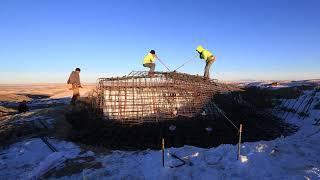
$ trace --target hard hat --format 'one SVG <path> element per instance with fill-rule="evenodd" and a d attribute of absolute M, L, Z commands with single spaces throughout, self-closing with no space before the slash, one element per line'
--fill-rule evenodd
<path fill-rule="evenodd" d="M 200 45 L 196 48 L 196 51 L 201 52 L 205 49 Z"/>
<path fill-rule="evenodd" d="M 155 50 L 151 50 L 150 52 L 151 54 L 155 54 Z"/>

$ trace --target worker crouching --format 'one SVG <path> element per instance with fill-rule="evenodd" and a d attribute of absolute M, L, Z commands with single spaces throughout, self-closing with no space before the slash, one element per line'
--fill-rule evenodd
<path fill-rule="evenodd" d="M 143 64 L 144 67 L 148 67 L 149 68 L 149 72 L 148 75 L 152 77 L 154 76 L 155 66 L 155 65 L 154 61 L 158 58 L 155 52 L 155 50 L 152 50 L 144 57 Z"/>

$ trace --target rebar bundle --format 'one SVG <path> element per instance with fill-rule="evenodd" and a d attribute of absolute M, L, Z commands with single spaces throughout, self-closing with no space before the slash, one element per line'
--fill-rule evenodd
<path fill-rule="evenodd" d="M 212 80 L 206 80 L 199 76 L 173 72 L 157 72 L 152 76 L 148 76 L 146 72 L 135 71 L 137 72 L 131 72 L 128 76 L 111 78 L 102 78 L 98 79 L 97 90 L 98 95 L 96 105 L 103 111 L 103 115 L 109 119 L 118 120 L 125 122 L 133 122 L 158 121 L 170 119 L 180 116 L 192 117 L 203 112 L 204 107 L 208 104 L 215 93 L 230 91 L 229 87 L 227 85 L 218 83 Z"/>

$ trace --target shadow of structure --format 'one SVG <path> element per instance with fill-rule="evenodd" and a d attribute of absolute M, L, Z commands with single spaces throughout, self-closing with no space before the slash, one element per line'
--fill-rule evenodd
<path fill-rule="evenodd" d="M 264 108 L 258 108 L 251 102 L 246 90 L 233 86 L 210 80 L 206 80 L 201 77 L 179 73 L 166 73 L 158 72 L 152 77 L 147 76 L 145 72 L 132 72 L 128 76 L 113 78 L 102 78 L 98 80 L 96 92 L 92 97 L 82 99 L 80 105 L 66 115 L 66 119 L 74 126 L 74 133 L 71 138 L 76 141 L 83 143 L 117 149 L 131 150 L 152 148 L 159 150 L 161 138 L 165 138 L 167 147 L 179 147 L 185 145 L 191 145 L 199 147 L 213 147 L 222 144 L 237 144 L 237 134 L 240 123 L 244 125 L 244 141 L 268 140 L 276 138 L 282 135 L 288 135 L 296 131 L 296 127 L 292 126 L 273 116 Z"/>
<path fill-rule="evenodd" d="M 40 99 L 45 99 L 51 97 L 49 95 L 39 94 L 26 94 L 22 93 L 24 94 L 16 94 L 18 95 L 22 95 L 27 97 L 33 100 Z"/>
<path fill-rule="evenodd" d="M 48 127 L 52 124 L 46 125 L 46 120 L 50 120 L 51 118 L 47 116 L 48 110 L 40 111 L 43 109 L 54 107 L 62 107 L 66 105 L 70 100 L 70 98 L 51 99 L 44 95 L 30 94 L 22 94 L 30 98 L 26 104 L 27 104 L 29 110 L 40 110 L 24 113 L 19 113 L 18 108 L 21 101 L 21 95 L 16 97 L 9 100 L 0 99 L 0 148 L 6 148 L 11 144 L 18 141 L 22 140 L 26 138 L 39 137 L 49 133 Z"/>

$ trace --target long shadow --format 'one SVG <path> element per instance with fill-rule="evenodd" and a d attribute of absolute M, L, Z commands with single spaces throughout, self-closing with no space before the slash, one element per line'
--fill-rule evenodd
<path fill-rule="evenodd" d="M 29 110 L 33 110 L 47 108 L 64 105 L 67 104 L 70 100 L 70 98 L 66 98 L 50 99 L 50 96 L 41 94 L 16 94 L 19 95 L 23 95 L 28 97 L 32 99 L 31 100 L 26 102 L 26 106 L 27 105 Z M 0 106 L 11 109 L 18 110 L 19 102 L 17 101 L 13 100 L 11 101 L 0 101 Z M 15 113 L 10 113 L 13 114 Z"/>
<path fill-rule="evenodd" d="M 41 99 L 49 98 L 51 96 L 47 95 L 39 94 L 33 94 L 21 93 L 16 95 L 21 95 L 26 96 L 32 99 L 32 100 Z"/>
<path fill-rule="evenodd" d="M 11 117 L 10 115 L 15 115 L 19 113 L 18 111 L 10 112 L 6 111 L 7 108 L 11 108 L 14 110 L 18 108 L 18 103 L 5 101 L 1 101 L 0 106 L 6 107 L 2 105 L 7 105 L 6 108 L 0 108 L 0 148 L 4 148 L 13 143 L 23 139 L 27 137 L 36 137 L 42 134 L 48 133 L 48 130 L 44 129 L 40 129 L 34 125 L 40 122 L 34 123 L 34 118 L 28 118 L 34 115 L 32 114 L 25 114 L 20 118 L 16 118 L 20 116 Z M 37 99 L 38 95 L 35 95 L 36 99 L 31 101 L 27 104 L 30 108 L 30 110 L 41 109 L 55 107 L 63 106 L 69 103 L 70 98 L 51 99 Z M 42 115 L 45 119 L 45 114 Z"/>
<path fill-rule="evenodd" d="M 179 147 L 185 145 L 189 145 L 206 148 L 213 147 L 223 144 L 236 144 L 238 139 L 238 130 L 220 114 L 213 114 L 205 116 L 200 115 L 190 118 L 179 116 L 172 120 L 156 122 L 146 122 L 138 124 L 125 124 L 120 121 L 114 120 L 109 120 L 97 111 L 90 105 L 89 100 L 78 110 L 66 114 L 66 119 L 74 126 L 74 132 L 71 137 L 72 140 L 83 143 L 92 145 L 103 146 L 112 149 L 132 150 L 152 148 L 153 149 L 160 149 L 161 145 L 161 138 L 165 138 L 166 143 L 166 147 Z M 245 142 L 264 140 L 272 140 L 282 135 L 286 136 L 295 132 L 297 128 L 275 117 L 266 110 L 272 106 L 270 99 L 274 97 L 258 89 L 248 89 L 243 92 L 237 92 L 225 94 L 218 94 L 211 99 L 220 107 L 234 124 L 237 128 L 242 123 L 244 127 L 243 138 Z M 253 99 L 252 96 L 258 96 Z"/>

